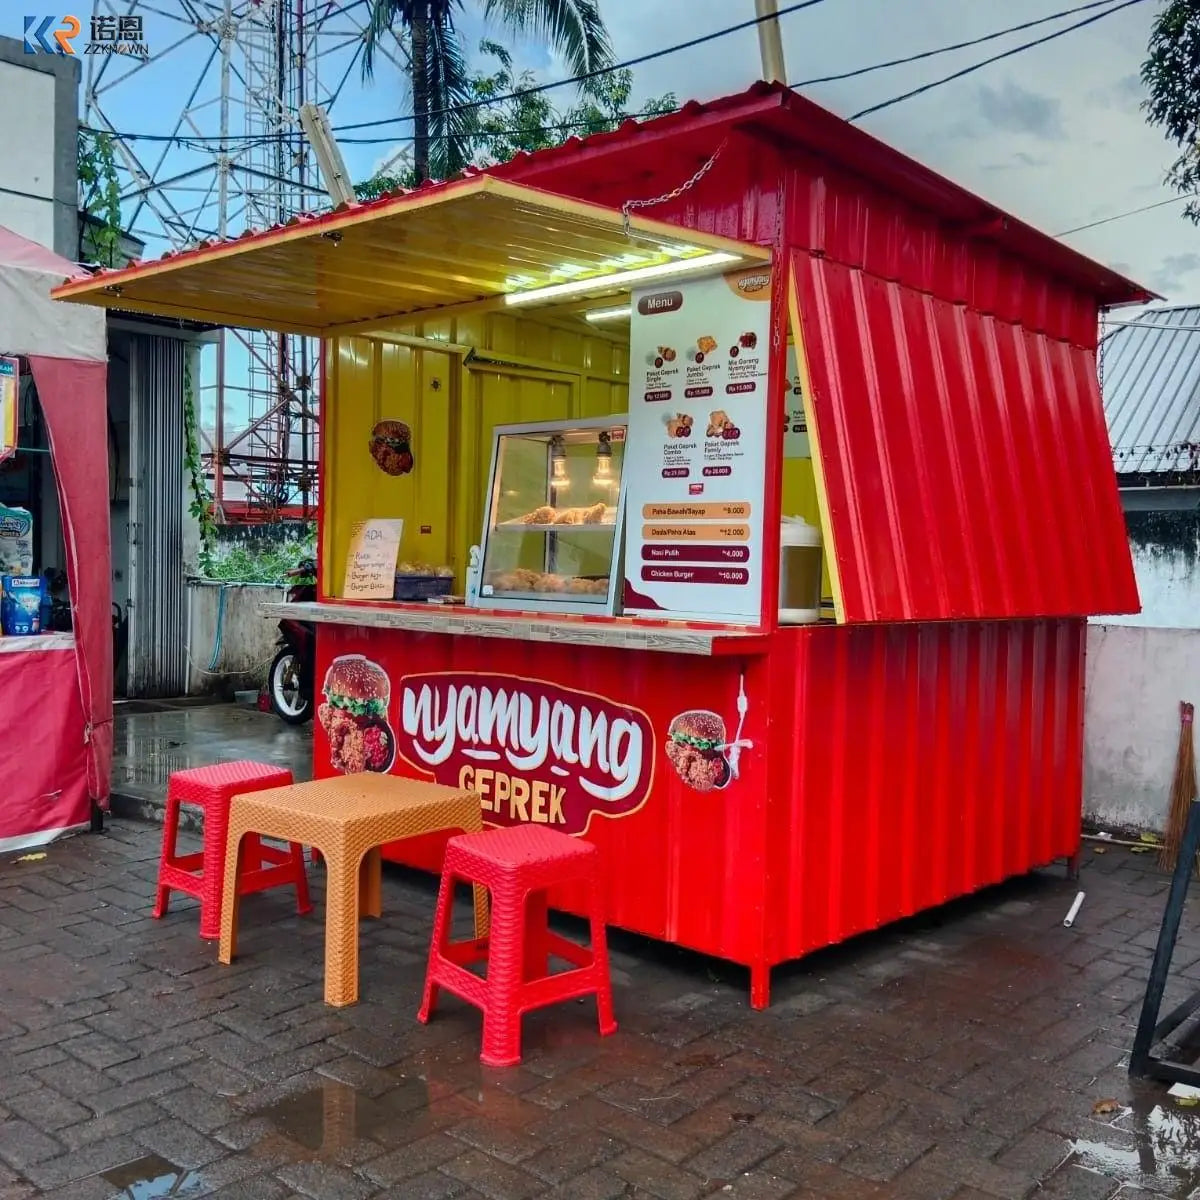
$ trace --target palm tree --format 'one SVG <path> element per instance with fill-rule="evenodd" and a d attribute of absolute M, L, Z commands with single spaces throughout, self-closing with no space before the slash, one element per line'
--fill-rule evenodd
<path fill-rule="evenodd" d="M 373 72 L 375 46 L 389 29 L 403 28 L 409 34 L 414 125 L 414 167 L 419 180 L 429 179 L 431 170 L 444 177 L 465 165 L 467 140 L 475 125 L 475 111 L 461 107 L 471 102 L 470 76 L 455 25 L 455 17 L 463 9 L 464 0 L 371 0 L 371 19 L 364 48 L 363 71 L 368 78 Z M 578 76 L 612 64 L 612 54 L 607 31 L 600 17 L 597 0 L 480 0 L 484 18 L 497 20 L 516 36 L 545 38 L 563 58 L 572 74 Z"/>

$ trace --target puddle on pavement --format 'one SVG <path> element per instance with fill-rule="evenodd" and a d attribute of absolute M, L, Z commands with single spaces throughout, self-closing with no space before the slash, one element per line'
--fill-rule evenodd
<path fill-rule="evenodd" d="M 361 1139 L 372 1139 L 390 1129 L 404 1114 L 429 1106 L 429 1091 L 424 1083 L 415 1079 L 405 1081 L 378 1100 L 359 1093 L 352 1087 L 333 1081 L 305 1092 L 297 1093 L 256 1111 L 251 1115 L 267 1120 L 280 1135 L 308 1150 L 321 1155 L 335 1155 Z"/>
<path fill-rule="evenodd" d="M 227 704 L 184 706 L 177 702 L 157 707 L 136 700 L 121 707 L 115 729 L 113 770 L 118 786 L 132 786 L 138 796 L 143 788 L 156 796 L 173 771 L 222 759 L 252 758 L 258 761 L 277 762 L 292 769 L 300 777 L 307 777 L 311 758 L 311 729 L 286 725 L 278 719 L 241 706 Z"/>
<path fill-rule="evenodd" d="M 101 1178 L 121 1190 L 120 1195 L 131 1200 L 154 1200 L 161 1197 L 174 1197 L 194 1195 L 201 1189 L 202 1181 L 197 1173 L 183 1169 L 157 1155 L 150 1155 L 120 1165 L 102 1173 Z"/>
<path fill-rule="evenodd" d="M 1077 1165 L 1126 1186 L 1169 1197 L 1190 1197 L 1200 1180 L 1200 1114 L 1196 1110 L 1179 1108 L 1169 1098 L 1165 1103 L 1148 1106 L 1139 1103 L 1112 1124 L 1114 1132 L 1133 1137 L 1134 1145 L 1115 1146 L 1101 1141 L 1077 1140 L 1069 1144 Z"/>

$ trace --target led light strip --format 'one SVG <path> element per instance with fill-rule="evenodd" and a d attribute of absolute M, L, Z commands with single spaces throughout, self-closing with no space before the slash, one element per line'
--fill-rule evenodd
<path fill-rule="evenodd" d="M 718 267 L 740 261 L 739 256 L 724 252 L 713 252 L 690 259 L 675 261 L 523 291 L 510 293 L 505 296 L 505 306 L 516 306 L 586 295 L 614 288 L 621 288 L 644 282 Z"/>
<path fill-rule="evenodd" d="M 587 321 L 593 323 L 599 323 L 631 318 L 631 309 L 629 305 L 624 305 L 588 311 L 585 315 Z"/>

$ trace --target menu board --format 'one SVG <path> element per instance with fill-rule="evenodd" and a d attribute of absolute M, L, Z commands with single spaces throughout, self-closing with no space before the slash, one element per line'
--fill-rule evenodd
<path fill-rule="evenodd" d="M 803 389 L 801 377 L 799 373 L 795 345 L 789 345 L 787 356 L 787 375 L 784 408 L 784 459 L 812 458 L 803 401 Z"/>
<path fill-rule="evenodd" d="M 353 526 L 350 546 L 347 559 L 343 599 L 392 599 L 395 591 L 395 574 L 404 521 L 400 519 L 372 519 L 357 523 Z"/>
<path fill-rule="evenodd" d="M 624 611 L 699 620 L 756 622 L 760 619 L 762 538 L 767 426 L 771 275 L 769 267 L 758 267 L 689 283 L 635 292 L 631 303 L 629 428 L 625 459 L 626 497 L 626 537 Z"/>
<path fill-rule="evenodd" d="M 0 358 L 0 462 L 12 456 L 17 450 L 19 378 L 17 360 L 12 358 Z"/>

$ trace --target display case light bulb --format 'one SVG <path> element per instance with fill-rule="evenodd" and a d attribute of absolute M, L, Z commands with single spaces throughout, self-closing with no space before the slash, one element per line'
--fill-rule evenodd
<path fill-rule="evenodd" d="M 552 440 L 550 453 L 551 457 L 551 486 L 557 489 L 566 488 L 569 484 L 564 443 L 561 438 L 556 437 Z"/>
<path fill-rule="evenodd" d="M 606 432 L 602 431 L 599 436 L 596 454 L 596 469 L 593 478 L 593 484 L 600 487 L 612 486 L 615 482 L 612 470 L 612 452 L 610 435 Z"/>

